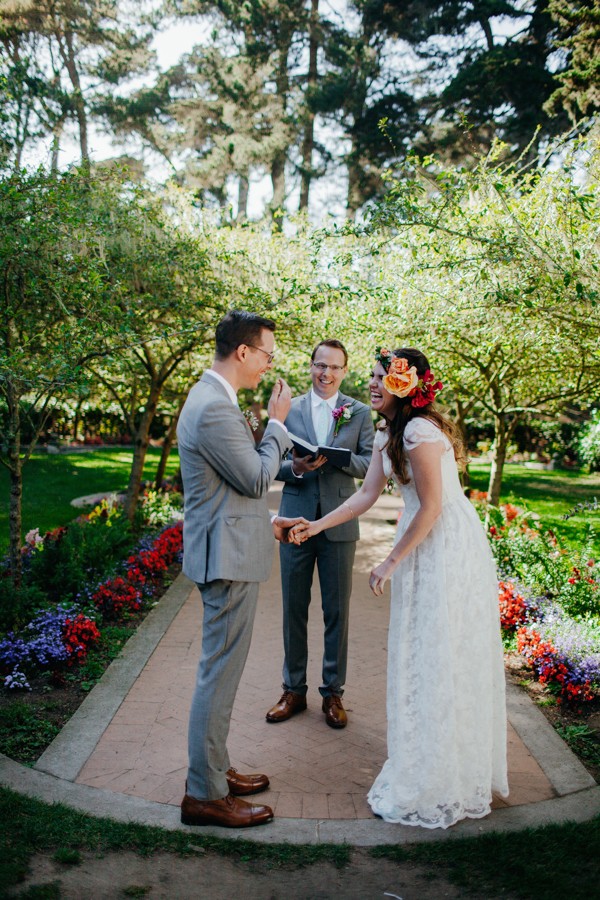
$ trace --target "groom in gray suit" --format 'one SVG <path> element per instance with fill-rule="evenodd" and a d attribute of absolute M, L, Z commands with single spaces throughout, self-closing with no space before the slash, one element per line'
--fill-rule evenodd
<path fill-rule="evenodd" d="M 183 572 L 199 586 L 203 603 L 202 651 L 189 721 L 189 764 L 186 793 L 181 806 L 181 822 L 190 825 L 214 824 L 229 827 L 250 827 L 270 820 L 274 814 L 268 806 L 250 804 L 238 797 L 263 791 L 270 783 L 265 774 L 242 775 L 231 767 L 226 746 L 233 704 L 250 645 L 259 584 L 268 579 L 272 561 L 273 534 L 266 501 L 267 492 L 291 443 L 284 422 L 291 404 L 291 390 L 280 378 L 276 384 L 268 405 L 269 422 L 260 445 L 256 446 L 250 427 L 239 408 L 236 393 L 241 389 L 256 389 L 262 376 L 273 366 L 275 322 L 253 314 L 235 310 L 228 313 L 216 328 L 216 350 L 213 364 L 190 391 L 179 420 L 177 431 L 185 500 Z M 277 539 L 285 541 L 291 523 L 277 518 L 273 525 Z"/>
<path fill-rule="evenodd" d="M 326 724 L 334 728 L 343 728 L 347 723 L 347 714 L 341 700 L 346 674 L 349 612 L 354 556 L 359 533 L 358 520 L 353 520 L 321 533 L 301 544 L 281 544 L 280 551 L 283 606 L 283 638 L 285 655 L 283 669 L 283 694 L 277 704 L 266 713 L 266 720 L 272 723 L 281 722 L 306 708 L 308 647 L 307 642 L 308 614 L 315 563 L 318 569 L 324 625 L 324 648 L 320 691 Z M 311 358 L 312 391 L 293 400 L 286 424 L 291 433 L 313 444 L 344 447 L 352 451 L 350 464 L 342 469 L 330 464 L 323 455 L 313 461 L 294 452 L 293 459 L 283 462 L 277 478 L 285 482 L 279 512 L 281 516 L 301 515 L 310 520 L 320 518 L 339 506 L 356 491 L 355 478 L 364 478 L 373 450 L 374 430 L 370 407 L 338 391 L 347 370 L 348 355 L 343 344 L 336 340 L 324 340 L 314 348 Z"/>

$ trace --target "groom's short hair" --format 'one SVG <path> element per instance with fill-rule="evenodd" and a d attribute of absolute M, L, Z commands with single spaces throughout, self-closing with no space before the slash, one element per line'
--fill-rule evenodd
<path fill-rule="evenodd" d="M 272 320 L 247 311 L 239 310 L 230 310 L 217 325 L 215 333 L 215 355 L 220 359 L 224 359 L 231 355 L 241 344 L 251 345 L 260 340 L 262 330 L 267 329 L 274 332 L 277 324 Z"/>

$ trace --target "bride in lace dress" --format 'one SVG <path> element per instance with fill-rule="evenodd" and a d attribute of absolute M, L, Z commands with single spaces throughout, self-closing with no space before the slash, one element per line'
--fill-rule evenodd
<path fill-rule="evenodd" d="M 320 520 L 293 528 L 291 537 L 298 542 L 366 511 L 374 504 L 390 476 L 400 485 L 405 505 L 392 551 L 370 574 L 370 588 L 378 596 L 391 577 L 391 601 L 387 686 L 388 758 L 367 795 L 373 812 L 388 822 L 444 829 L 464 818 L 479 818 L 489 814 L 493 791 L 507 796 L 505 683 L 499 619 L 497 578 L 493 558 L 476 512 L 463 493 L 456 468 L 464 453 L 454 425 L 431 404 L 442 385 L 432 378 L 426 356 L 410 347 L 393 351 L 378 349 L 370 383 L 371 405 L 386 421 L 377 433 L 372 461 L 363 485 L 348 501 Z"/>

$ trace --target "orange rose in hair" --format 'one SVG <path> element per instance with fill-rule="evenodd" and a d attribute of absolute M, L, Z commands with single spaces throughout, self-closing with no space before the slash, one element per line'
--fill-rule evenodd
<path fill-rule="evenodd" d="M 387 391 L 398 397 L 403 398 L 409 396 L 417 387 L 419 380 L 415 366 L 409 368 L 407 360 L 403 358 L 394 357 L 391 363 L 387 375 L 382 379 L 383 384 Z"/>

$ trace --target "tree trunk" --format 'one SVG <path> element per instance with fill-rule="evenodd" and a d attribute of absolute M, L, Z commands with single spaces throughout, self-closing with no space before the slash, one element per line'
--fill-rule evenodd
<path fill-rule="evenodd" d="M 310 185 L 312 177 L 312 157 L 314 145 L 314 126 L 315 116 L 311 109 L 311 100 L 310 96 L 313 86 L 317 83 L 318 74 L 317 67 L 318 37 L 317 33 L 319 0 L 311 0 L 311 8 L 309 30 L 309 63 L 307 85 L 308 102 L 304 102 L 307 109 L 305 131 L 301 149 L 302 163 L 301 185 L 299 207 L 300 211 L 308 209 Z"/>
<path fill-rule="evenodd" d="M 467 414 L 472 405 L 466 406 L 457 398 L 456 405 L 456 416 L 455 423 L 461 434 L 465 450 L 467 450 L 466 419 Z M 460 473 L 461 484 L 464 491 L 467 495 L 470 488 L 471 482 L 467 455 L 467 463 L 464 469 Z"/>
<path fill-rule="evenodd" d="M 22 541 L 22 475 L 21 446 L 21 431 L 19 401 L 19 394 L 10 383 L 7 394 L 9 420 L 8 425 L 8 447 L 7 451 L 10 482 L 9 517 L 9 548 L 10 570 L 13 583 L 17 587 L 21 585 L 22 571 L 21 545 Z"/>
<path fill-rule="evenodd" d="M 72 434 L 72 438 L 73 442 L 77 441 L 78 430 L 81 417 L 81 410 L 83 402 L 82 400 L 79 400 L 76 405 L 73 426 Z"/>
<path fill-rule="evenodd" d="M 63 57 L 73 89 L 73 102 L 75 109 L 78 124 L 81 158 L 83 164 L 89 165 L 88 129 L 87 117 L 85 105 L 73 43 L 73 35 L 70 31 L 64 35 L 67 51 L 63 53 Z"/>
<path fill-rule="evenodd" d="M 61 116 L 57 121 L 53 129 L 52 151 L 51 162 L 51 170 L 52 174 L 56 174 L 58 171 L 58 167 L 60 148 L 60 141 L 62 136 L 64 125 L 65 117 Z"/>
<path fill-rule="evenodd" d="M 9 551 L 11 576 L 14 586 L 19 588 L 22 578 L 21 536 L 22 532 L 22 465 L 17 453 L 15 460 L 11 459 L 10 478 L 10 502 L 9 515 L 10 547 Z"/>
<path fill-rule="evenodd" d="M 496 415 L 494 421 L 495 431 L 494 442 L 492 448 L 492 463 L 490 473 L 490 478 L 488 488 L 489 499 L 491 504 L 497 506 L 499 502 L 502 482 L 503 472 L 509 440 L 514 430 L 516 423 L 516 419 L 509 423 L 507 423 L 505 414 L 501 413 Z"/>
<path fill-rule="evenodd" d="M 240 174 L 238 186 L 238 200 L 237 221 L 239 222 L 247 220 L 247 209 L 249 189 L 249 180 L 246 174 Z"/>
<path fill-rule="evenodd" d="M 148 400 L 137 430 L 133 437 L 134 447 L 132 467 L 125 502 L 125 512 L 129 521 L 133 521 L 137 507 L 141 488 L 144 464 L 149 442 L 150 428 L 156 413 L 157 406 L 163 384 L 157 381 L 152 383 Z"/>
<path fill-rule="evenodd" d="M 479 20 L 479 23 L 481 26 L 485 36 L 488 49 L 491 52 L 494 48 L 494 39 L 492 30 L 489 19 L 483 15 Z"/>
<path fill-rule="evenodd" d="M 282 120 L 286 121 L 288 113 L 289 79 L 288 59 L 293 35 L 293 27 L 281 20 L 281 33 L 279 43 L 279 56 L 275 80 L 277 92 L 281 105 L 281 112 Z M 286 188 L 285 181 L 285 165 L 287 157 L 287 148 L 276 151 L 271 163 L 271 177 L 273 192 L 271 203 L 271 211 L 276 229 L 281 231 L 283 226 L 283 219 Z"/>
<path fill-rule="evenodd" d="M 281 230 L 285 196 L 285 167 L 286 157 L 285 153 L 278 153 L 273 159 L 271 165 L 271 178 L 273 189 L 273 194 L 271 202 L 271 212 L 279 230 Z"/>
<path fill-rule="evenodd" d="M 176 431 L 179 417 L 185 401 L 185 394 L 179 404 L 177 411 L 173 416 L 171 422 L 167 431 L 155 477 L 155 486 L 159 490 L 163 482 L 166 469 L 166 465 L 176 436 Z"/>
<path fill-rule="evenodd" d="M 361 171 L 359 166 L 351 154 L 348 161 L 348 185 L 347 198 L 346 217 L 349 221 L 354 219 L 358 210 L 362 205 L 362 194 L 360 186 Z"/>

